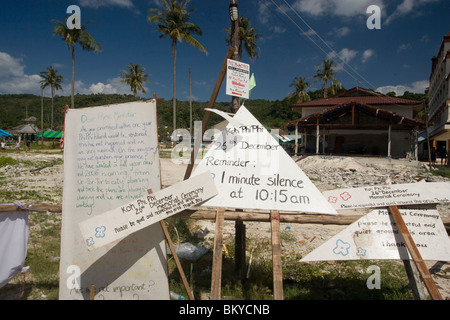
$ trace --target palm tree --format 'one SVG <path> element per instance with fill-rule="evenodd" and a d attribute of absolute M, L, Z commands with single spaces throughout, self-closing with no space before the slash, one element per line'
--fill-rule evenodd
<path fill-rule="evenodd" d="M 259 54 L 259 49 L 256 44 L 257 40 L 262 37 L 262 34 L 255 32 L 257 26 L 250 27 L 250 21 L 244 16 L 239 16 L 239 29 L 238 33 L 239 37 L 239 43 L 238 52 L 239 60 L 242 60 L 242 56 L 244 47 L 250 59 L 253 62 L 258 58 Z M 225 40 L 228 45 L 232 45 L 232 32 L 231 27 L 225 30 L 228 36 Z"/>
<path fill-rule="evenodd" d="M 295 77 L 290 86 L 294 88 L 294 92 L 292 92 L 289 96 L 293 103 L 300 103 L 308 101 L 312 101 L 307 91 L 311 87 L 308 82 L 306 82 L 304 77 Z"/>
<path fill-rule="evenodd" d="M 334 95 L 335 91 L 335 87 L 341 88 L 342 86 L 340 82 L 333 76 L 338 72 L 334 70 L 334 60 L 325 59 L 324 61 L 323 59 L 322 69 L 320 66 L 316 66 L 316 73 L 313 77 L 322 81 L 322 85 L 324 92 L 324 98 L 327 98 L 328 92 L 328 82 L 330 82 L 332 94 Z"/>
<path fill-rule="evenodd" d="M 101 52 L 101 45 L 95 42 L 91 35 L 86 31 L 86 26 L 82 25 L 80 29 L 75 28 L 71 29 L 68 28 L 65 22 L 60 21 L 56 20 L 51 20 L 56 23 L 54 28 L 53 35 L 57 35 L 61 37 L 62 40 L 66 42 L 69 50 L 71 50 L 72 60 L 72 79 L 71 108 L 74 108 L 74 95 L 75 73 L 75 46 L 77 43 L 81 45 L 82 49 L 88 51 L 93 51 L 97 53 Z"/>
<path fill-rule="evenodd" d="M 120 81 L 126 83 L 130 86 L 131 90 L 133 92 L 135 99 L 137 96 L 137 90 L 141 91 L 142 93 L 146 93 L 146 91 L 142 84 L 145 82 L 151 83 L 148 79 L 149 74 L 145 74 L 145 69 L 139 64 L 134 64 L 130 63 L 127 67 L 128 67 L 129 71 L 123 70 L 123 72 L 118 76 L 122 78 Z"/>
<path fill-rule="evenodd" d="M 157 31 L 161 33 L 160 38 L 169 37 L 171 41 L 173 60 L 173 130 L 176 130 L 176 71 L 177 49 L 177 41 L 180 42 L 184 41 L 203 52 L 208 53 L 205 49 L 192 35 L 202 36 L 202 31 L 200 27 L 190 22 L 192 14 L 196 9 L 190 9 L 189 11 L 187 7 L 191 0 L 160 0 L 164 9 L 153 8 L 149 9 L 148 20 L 149 24 L 157 24 Z"/>
<path fill-rule="evenodd" d="M 46 67 L 46 71 L 41 72 L 40 75 L 42 79 L 40 82 L 41 84 L 42 94 L 44 89 L 48 86 L 50 86 L 51 92 L 52 101 L 51 106 L 52 106 L 51 111 L 51 128 L 53 131 L 53 118 L 54 102 L 53 104 L 54 95 L 57 90 L 61 90 L 63 89 L 61 85 L 61 84 L 65 79 L 60 75 L 59 75 L 57 70 L 52 67 L 54 66 Z"/>

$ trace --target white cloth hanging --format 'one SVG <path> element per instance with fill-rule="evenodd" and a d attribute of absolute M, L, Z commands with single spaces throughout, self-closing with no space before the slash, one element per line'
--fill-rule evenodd
<path fill-rule="evenodd" d="M 18 273 L 22 271 L 27 252 L 27 244 L 29 235 L 28 218 L 28 212 L 26 211 L 20 212 L 0 213 L 0 288 L 4 286 Z"/>

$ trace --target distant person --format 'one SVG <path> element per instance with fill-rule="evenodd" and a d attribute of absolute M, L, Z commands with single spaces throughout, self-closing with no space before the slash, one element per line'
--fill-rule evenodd
<path fill-rule="evenodd" d="M 6 143 L 7 142 L 3 141 L 1 143 L 1 150 L 2 152 L 6 152 Z"/>
<path fill-rule="evenodd" d="M 431 149 L 431 165 L 435 165 L 436 163 L 436 150 L 433 146 Z"/>
<path fill-rule="evenodd" d="M 447 152 L 447 161 L 446 166 L 449 167 L 450 167 L 450 152 Z"/>
<path fill-rule="evenodd" d="M 442 165 L 446 164 L 447 158 L 447 151 L 445 146 L 441 146 L 443 147 L 439 150 L 439 158 L 441 158 L 441 165 Z"/>
<path fill-rule="evenodd" d="M 29 152 L 30 151 L 31 141 L 29 140 L 27 140 L 26 145 L 26 152 Z"/>
<path fill-rule="evenodd" d="M 15 145 L 15 151 L 20 151 L 20 143 L 18 140 Z"/>

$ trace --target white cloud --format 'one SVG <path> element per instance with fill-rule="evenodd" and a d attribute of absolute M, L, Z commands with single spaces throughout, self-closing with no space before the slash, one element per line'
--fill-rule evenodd
<path fill-rule="evenodd" d="M 363 53 L 362 58 L 362 62 L 364 63 L 368 61 L 369 59 L 375 55 L 375 51 L 372 49 L 366 49 Z"/>
<path fill-rule="evenodd" d="M 386 24 L 390 23 L 394 20 L 405 15 L 409 14 L 417 9 L 419 6 L 431 3 L 439 2 L 441 0 L 403 0 L 397 7 L 393 13 L 386 19 Z"/>
<path fill-rule="evenodd" d="M 401 44 L 397 50 L 398 54 L 399 53 L 405 50 L 411 49 L 412 45 L 409 43 L 405 44 Z"/>
<path fill-rule="evenodd" d="M 13 57 L 7 53 L 3 52 L 0 52 L 0 79 L 6 78 L 11 76 L 15 76 L 18 77 L 23 76 L 25 67 L 22 63 L 22 59 Z"/>
<path fill-rule="evenodd" d="M 293 8 L 301 13 L 306 13 L 314 16 L 331 15 L 343 16 L 348 17 L 358 15 L 366 15 L 366 10 L 368 6 L 373 5 L 377 5 L 383 8 L 384 6 L 384 0 L 297 0 L 292 6 Z"/>
<path fill-rule="evenodd" d="M 134 8 L 134 4 L 133 4 L 132 0 L 79 0 L 80 6 L 85 7 L 97 8 L 105 6 L 116 6 L 120 7 L 129 8 L 129 9 Z"/>
<path fill-rule="evenodd" d="M 355 58 L 358 52 L 358 51 L 346 48 L 345 48 L 341 50 L 337 55 L 341 61 L 345 62 L 343 63 L 348 63 Z M 334 54 L 330 54 L 331 58 L 336 58 L 336 55 Z"/>
<path fill-rule="evenodd" d="M 273 32 L 277 34 L 281 34 L 286 32 L 286 28 L 280 26 L 273 23 L 269 23 L 271 22 L 272 13 L 267 5 L 260 5 L 258 8 L 258 19 L 261 24 L 265 25 Z M 267 36 L 263 38 L 265 39 L 269 38 Z"/>
<path fill-rule="evenodd" d="M 324 14 L 330 12 L 331 8 L 331 1 L 327 0 L 297 0 L 292 6 L 295 10 L 299 10 L 298 11 L 307 13 L 314 16 L 319 16 Z"/>
<path fill-rule="evenodd" d="M 25 74 L 25 66 L 22 58 L 16 58 L 5 52 L 0 52 L 0 94 L 21 94 L 26 93 L 38 95 L 41 95 L 40 82 L 42 79 L 39 74 Z M 75 93 L 84 94 L 96 94 L 100 93 L 107 94 L 132 94 L 129 86 L 125 83 L 121 82 L 119 77 L 108 79 L 105 83 L 101 82 L 94 83 L 87 85 L 81 80 L 76 80 L 74 85 Z M 62 83 L 62 90 L 59 90 L 55 93 L 62 96 L 71 95 L 71 81 L 67 80 Z M 45 88 L 44 93 L 45 96 L 50 96 L 50 90 Z M 144 87 L 148 93 L 148 89 L 144 86 Z"/>
<path fill-rule="evenodd" d="M 332 32 L 329 33 L 332 35 L 333 35 L 337 37 L 343 37 L 350 33 L 350 28 L 345 26 L 344 27 L 338 28 L 334 27 Z"/>
<path fill-rule="evenodd" d="M 39 82 L 41 79 L 40 75 L 27 75 L 24 73 L 25 67 L 21 58 L 16 58 L 5 52 L 0 52 L 0 93 L 9 93 L 13 94 L 18 93 L 33 93 L 40 92 L 40 84 Z"/>
<path fill-rule="evenodd" d="M 389 92 L 395 92 L 397 96 L 401 96 L 407 91 L 414 93 L 424 93 L 426 88 L 429 87 L 429 81 L 427 80 L 420 80 L 422 81 L 417 81 L 413 83 L 410 85 L 390 85 L 377 88 L 376 91 L 385 94 Z"/>
<path fill-rule="evenodd" d="M 75 82 L 75 93 L 86 94 L 133 94 L 129 85 L 120 81 L 121 79 L 118 77 L 109 79 L 105 83 L 101 82 L 93 83 L 88 87 L 83 81 L 79 80 Z M 70 94 L 71 90 L 71 83 L 65 84 L 64 91 L 66 94 Z M 144 85 L 145 90 L 149 93 L 149 89 Z M 143 95 L 139 90 L 137 95 Z"/>

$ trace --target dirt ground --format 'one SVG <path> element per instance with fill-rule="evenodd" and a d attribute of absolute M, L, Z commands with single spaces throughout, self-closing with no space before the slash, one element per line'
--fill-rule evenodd
<path fill-rule="evenodd" d="M 425 170 L 423 164 L 412 161 L 375 158 L 311 156 L 301 159 L 295 158 L 296 162 L 321 191 L 350 186 L 355 187 L 374 184 L 384 184 L 390 181 L 394 183 L 406 183 L 417 182 L 424 179 L 428 181 L 450 181 L 450 180 L 434 176 Z M 7 177 L 2 182 L 2 189 L 13 192 L 20 186 L 21 190 L 27 189 L 37 191 L 42 194 L 43 202 L 61 204 L 62 200 L 63 168 L 62 159 L 64 153 L 27 153 L 23 152 L 17 153 L 10 153 L 6 155 L 18 159 L 42 163 L 49 166 L 36 172 L 30 172 L 29 168 L 18 166 L 7 166 L 0 168 L 0 173 Z M 347 226 L 310 224 L 281 223 L 281 231 L 290 241 L 282 241 L 282 254 L 294 253 L 304 256 L 333 236 L 342 230 Z M 432 276 L 444 298 L 450 299 L 450 264 L 433 261 L 426 261 L 427 266 L 432 269 Z M 162 179 L 163 188 L 183 180 L 186 169 L 186 164 L 175 164 L 169 159 L 161 159 Z M 264 239 L 270 242 L 270 224 L 262 222 L 245 222 L 246 232 L 246 237 L 250 239 Z M 215 226 L 214 221 L 204 220 L 196 220 L 197 228 L 205 239 L 213 239 Z M 235 227 L 233 221 L 225 221 L 224 232 L 225 242 L 235 237 Z M 450 217 L 450 204 L 441 204 L 437 206 L 441 216 Z M 346 210 L 344 214 L 362 214 L 369 213 L 369 209 L 361 210 Z"/>

